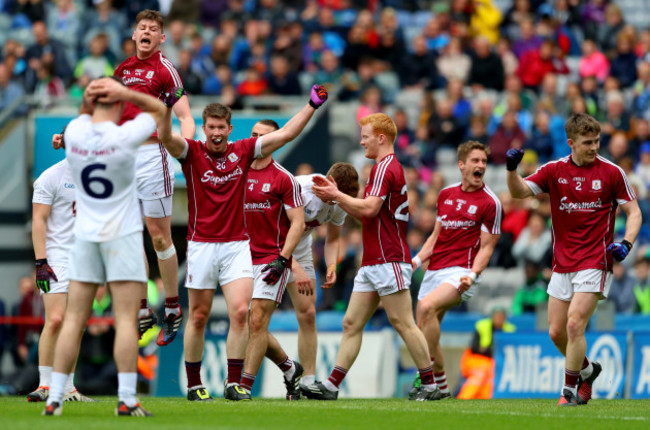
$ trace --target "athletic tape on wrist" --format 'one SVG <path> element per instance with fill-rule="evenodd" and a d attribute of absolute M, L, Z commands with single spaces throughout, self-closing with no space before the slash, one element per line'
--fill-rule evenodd
<path fill-rule="evenodd" d="M 468 275 L 469 277 L 472 281 L 473 284 L 476 280 L 478 275 L 474 272 L 472 272 Z"/>
<path fill-rule="evenodd" d="M 422 262 L 419 256 L 416 255 L 412 260 L 413 263 L 415 263 L 416 267 L 417 268 L 421 267 L 422 263 Z"/>
<path fill-rule="evenodd" d="M 173 257 L 176 253 L 176 250 L 174 245 L 172 244 L 170 247 L 163 251 L 156 251 L 157 257 L 161 260 L 166 260 Z"/>

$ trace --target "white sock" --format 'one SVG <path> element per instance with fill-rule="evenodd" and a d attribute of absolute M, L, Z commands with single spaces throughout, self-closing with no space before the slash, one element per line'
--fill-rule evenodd
<path fill-rule="evenodd" d="M 284 376 L 286 380 L 290 380 L 293 376 L 295 372 L 296 368 L 295 364 L 292 362 L 291 368 L 288 370 L 283 372 Z"/>
<path fill-rule="evenodd" d="M 52 370 L 52 366 L 38 366 L 39 374 L 39 387 L 42 386 L 49 387 L 51 383 Z"/>
<path fill-rule="evenodd" d="M 129 407 L 134 407 L 137 403 L 136 395 L 137 373 L 118 373 L 118 396 L 119 400 L 125 403 Z"/>
<path fill-rule="evenodd" d="M 562 395 L 564 391 L 564 390 L 568 390 L 572 392 L 574 396 L 577 396 L 577 387 L 569 387 L 565 385 L 564 385 L 562 389 Z"/>
<path fill-rule="evenodd" d="M 339 391 L 339 388 L 335 386 L 328 378 L 327 380 L 323 381 L 323 384 L 328 390 L 333 391 Z"/>
<path fill-rule="evenodd" d="M 178 315 L 180 310 L 180 305 L 176 307 L 165 307 L 165 316 L 168 317 L 170 316 L 168 315 L 174 314 Z"/>
<path fill-rule="evenodd" d="M 75 391 L 74 380 L 74 373 L 70 373 L 66 382 L 64 389 L 64 393 L 70 393 L 74 391 Z"/>
<path fill-rule="evenodd" d="M 315 381 L 315 375 L 303 375 L 301 378 L 301 385 L 309 385 L 314 383 Z"/>
<path fill-rule="evenodd" d="M 68 376 L 68 374 L 57 372 L 52 372 L 51 381 L 47 405 L 49 405 L 54 402 L 59 402 L 57 403 L 62 404 L 64 389 Z"/>
<path fill-rule="evenodd" d="M 593 370 L 593 366 L 591 362 L 589 362 L 589 365 L 585 368 L 581 370 L 580 369 L 580 374 L 583 379 L 585 379 L 589 377 L 592 374 Z"/>
<path fill-rule="evenodd" d="M 150 312 L 150 310 L 147 306 L 147 308 L 140 308 L 138 312 L 138 318 L 142 318 L 148 316 Z"/>

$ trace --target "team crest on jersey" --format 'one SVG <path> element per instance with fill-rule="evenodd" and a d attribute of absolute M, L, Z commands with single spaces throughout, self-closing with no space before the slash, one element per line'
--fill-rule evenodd
<path fill-rule="evenodd" d="M 477 206 L 473 205 L 470 205 L 468 209 L 468 213 L 471 214 L 475 214 L 477 210 Z"/>
<path fill-rule="evenodd" d="M 232 162 L 236 162 L 238 159 L 237 155 L 234 153 L 232 153 L 228 155 L 228 159 Z"/>
<path fill-rule="evenodd" d="M 263 192 L 269 192 L 270 190 L 270 183 L 264 183 L 262 189 Z"/>
<path fill-rule="evenodd" d="M 154 75 L 154 71 L 148 71 L 146 75 L 147 80 L 148 79 L 151 79 Z"/>
<path fill-rule="evenodd" d="M 595 190 L 600 190 L 602 187 L 601 180 L 593 180 L 592 183 L 592 189 Z"/>

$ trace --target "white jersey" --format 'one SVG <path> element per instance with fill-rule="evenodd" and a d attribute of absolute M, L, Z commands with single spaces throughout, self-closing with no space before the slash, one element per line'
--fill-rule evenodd
<path fill-rule="evenodd" d="M 77 238 L 93 242 L 107 242 L 143 230 L 142 220 L 136 193 L 135 170 L 135 158 L 137 149 L 156 129 L 156 124 L 151 115 L 142 112 L 132 120 L 126 122 L 120 126 L 111 122 L 92 123 L 90 115 L 82 115 L 70 122 L 65 131 L 66 155 L 71 167 L 73 179 L 77 190 L 77 207 L 78 211 L 74 231 Z"/>
<path fill-rule="evenodd" d="M 325 176 L 318 174 L 313 174 L 309 175 L 305 175 L 295 176 L 301 187 L 301 193 L 304 204 L 305 220 L 306 228 L 302 238 L 309 235 L 311 230 L 321 225 L 328 223 L 338 226 L 343 225 L 347 214 L 344 210 L 337 205 L 331 205 L 322 201 L 321 199 L 315 196 L 312 190 L 313 180 L 315 176 Z"/>
<path fill-rule="evenodd" d="M 73 230 L 76 212 L 75 205 L 75 188 L 70 167 L 67 160 L 63 160 L 44 171 L 35 181 L 32 202 L 51 206 L 50 213 L 47 221 L 46 240 L 46 256 L 50 265 L 58 265 L 67 266 L 69 251 L 74 241 Z"/>

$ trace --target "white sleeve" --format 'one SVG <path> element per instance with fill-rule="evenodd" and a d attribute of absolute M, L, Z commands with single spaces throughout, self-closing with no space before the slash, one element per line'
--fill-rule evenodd
<path fill-rule="evenodd" d="M 176 158 L 180 160 L 180 159 L 184 159 L 187 157 L 189 150 L 189 144 L 187 140 L 188 139 L 183 139 L 185 145 L 183 150 L 181 154 L 177 157 Z"/>
<path fill-rule="evenodd" d="M 32 203 L 51 205 L 53 204 L 56 193 L 55 187 L 52 181 L 52 175 L 50 175 L 51 170 L 47 169 L 34 183 L 34 190 L 33 194 Z"/>
<path fill-rule="evenodd" d="M 330 222 L 332 224 L 336 226 L 341 226 L 344 224 L 347 214 L 340 206 L 336 205 L 333 207 L 332 216 Z M 326 204 L 328 203 L 323 203 Z"/>
<path fill-rule="evenodd" d="M 127 122 L 118 127 L 121 138 L 120 140 L 124 142 L 129 146 L 133 147 L 137 147 L 156 131 L 156 122 L 150 114 L 141 111 L 134 119 Z"/>
<path fill-rule="evenodd" d="M 261 149 L 262 147 L 262 142 L 263 136 L 256 138 L 256 140 L 254 152 L 254 158 L 263 158 Z"/>

